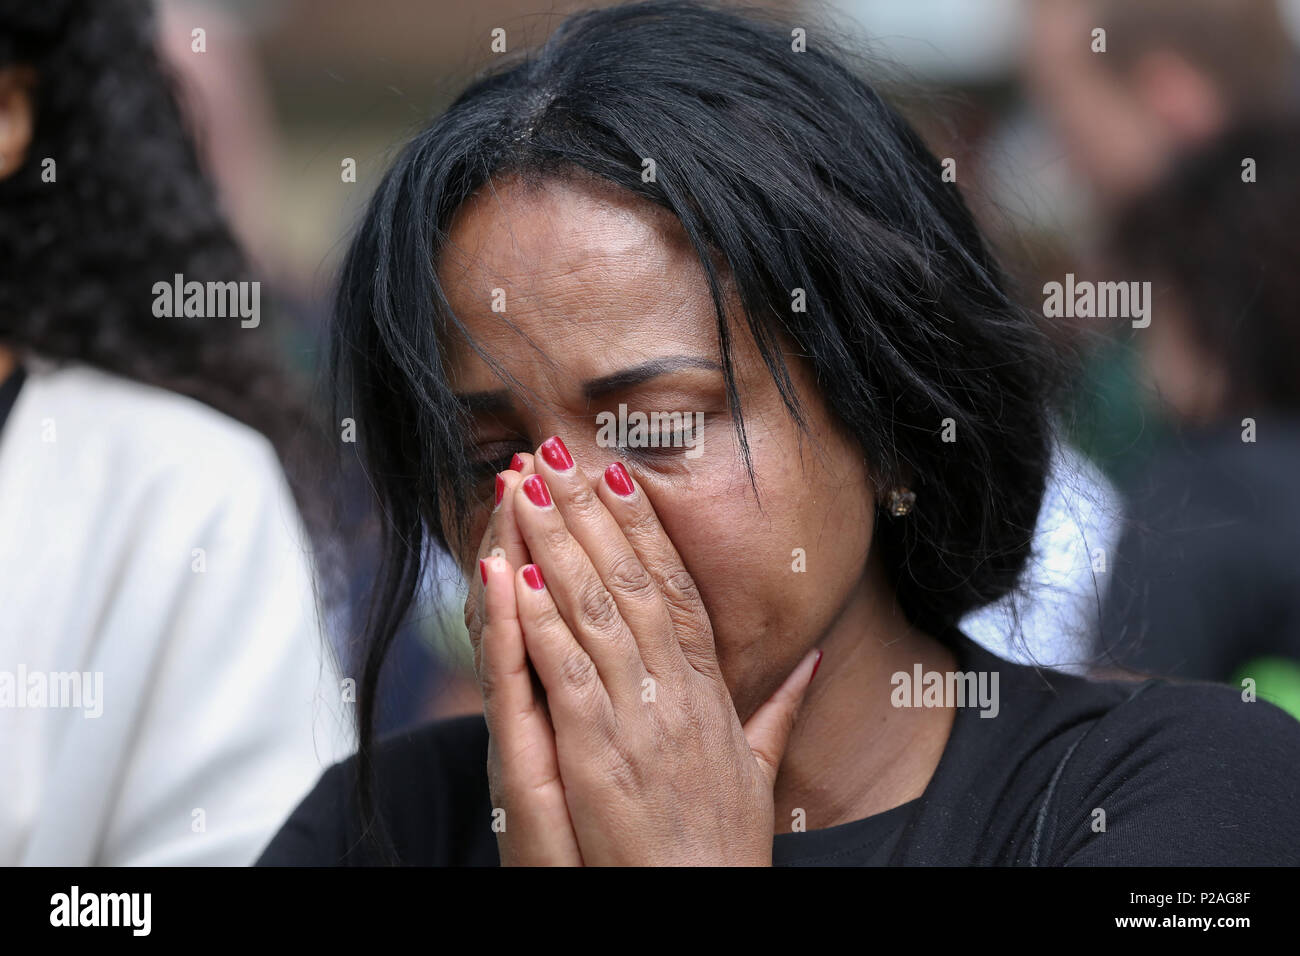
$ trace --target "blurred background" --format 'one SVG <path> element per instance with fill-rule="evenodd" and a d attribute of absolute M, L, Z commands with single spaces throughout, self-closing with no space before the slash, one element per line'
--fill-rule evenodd
<path fill-rule="evenodd" d="M 825 34 L 864 51 L 863 66 L 920 129 L 938 158 L 953 158 L 956 179 L 1001 255 L 1027 308 L 1043 313 L 1044 285 L 1067 278 L 1153 282 L 1154 322 L 1142 329 L 1121 318 L 1043 318 L 1060 341 L 1084 360 L 1063 429 L 1123 502 L 1125 529 L 1088 556 L 1096 577 L 1102 653 L 1147 670 L 1218 680 L 1267 675 L 1271 696 L 1299 712 L 1300 570 L 1287 548 L 1299 511 L 1289 475 L 1300 461 L 1292 401 L 1300 350 L 1287 275 L 1297 260 L 1291 230 L 1295 155 L 1285 145 L 1296 94 L 1300 2 L 1257 0 L 813 0 L 779 5 L 796 23 L 805 16 L 810 47 Z M 332 278 L 359 213 L 395 150 L 494 57 L 490 31 L 503 27 L 511 50 L 542 37 L 576 4 L 556 0 L 366 0 L 162 0 L 162 36 L 229 214 L 288 319 L 287 356 L 305 377 L 317 373 Z M 453 573 L 436 577 L 392 659 L 383 730 L 478 707 L 465 645 L 437 638 L 436 622 L 461 620 Z M 1248 180 L 1241 161 L 1257 153 L 1274 158 Z M 366 593 L 365 562 L 353 572 L 352 594 Z M 206 31 L 206 52 L 192 51 L 193 29 Z M 1211 155 L 1240 128 L 1237 144 Z"/>

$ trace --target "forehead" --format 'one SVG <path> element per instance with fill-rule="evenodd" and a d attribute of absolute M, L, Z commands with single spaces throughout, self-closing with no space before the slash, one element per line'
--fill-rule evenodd
<path fill-rule="evenodd" d="M 615 187 L 551 181 L 531 185 L 511 178 L 485 187 L 463 205 L 452 224 L 438 270 L 453 310 L 481 346 L 510 367 L 515 356 L 531 363 L 539 348 L 564 377 L 588 378 L 666 354 L 687 352 L 712 357 L 717 351 L 716 318 L 703 269 L 672 214 Z M 497 378 L 464 341 L 446 342 L 451 376 L 462 387 L 485 388 Z"/>

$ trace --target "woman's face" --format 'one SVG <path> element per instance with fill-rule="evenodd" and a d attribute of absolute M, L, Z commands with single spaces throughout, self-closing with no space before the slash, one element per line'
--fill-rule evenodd
<path fill-rule="evenodd" d="M 477 343 L 520 383 L 511 390 L 464 340 L 447 343 L 447 373 L 458 396 L 474 396 L 472 461 L 496 462 L 484 471 L 469 540 L 453 542 L 459 564 L 468 576 L 491 511 L 495 471 L 505 470 L 513 452 L 532 452 L 548 437 L 558 434 L 593 484 L 613 460 L 622 460 L 642 486 L 701 593 L 713 625 L 719 661 L 742 721 L 764 700 L 855 600 L 871 600 L 881 575 L 865 575 L 875 509 L 865 463 L 853 442 L 834 424 L 805 362 L 787 352 L 786 359 L 811 425 L 812 442 L 794 425 L 749 335 L 733 335 L 735 370 L 761 506 L 745 468 L 718 361 L 716 318 L 703 269 L 671 215 L 614 188 L 548 182 L 535 187 L 510 179 L 480 192 L 459 210 L 439 269 L 452 306 Z M 680 413 L 703 428 L 675 447 L 610 447 L 613 427 L 601 432 L 601 412 L 616 420 L 622 405 L 631 432 L 637 413 Z M 651 430 L 677 430 L 677 422 Z"/>

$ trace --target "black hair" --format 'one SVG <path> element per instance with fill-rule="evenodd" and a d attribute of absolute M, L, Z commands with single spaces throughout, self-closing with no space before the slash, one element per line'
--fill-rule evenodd
<path fill-rule="evenodd" d="M 1221 363 L 1227 375 L 1224 415 L 1268 409 L 1290 412 L 1300 411 L 1300 377 L 1295 370 L 1300 350 L 1300 325 L 1295 306 L 1300 297 L 1300 234 L 1295 227 L 1300 215 L 1300 182 L 1294 174 L 1294 158 L 1300 150 L 1300 118 L 1293 115 L 1251 120 L 1230 129 L 1203 148 L 1182 158 L 1152 190 L 1132 202 L 1121 215 L 1111 237 L 1113 253 L 1127 265 L 1147 271 L 1161 285 L 1169 285 L 1179 298 L 1180 312 L 1197 344 Z"/>
<path fill-rule="evenodd" d="M 0 260 L 6 264 L 0 283 L 0 343 L 20 353 L 84 363 L 127 378 L 194 398 L 264 434 L 285 463 L 299 505 L 319 543 L 327 516 L 326 493 L 314 466 L 325 444 L 306 402 L 268 337 L 272 323 L 264 320 L 256 332 L 210 318 L 158 317 L 153 314 L 154 284 L 180 273 L 190 280 L 231 282 L 255 279 L 223 216 L 215 190 L 204 173 L 179 104 L 174 81 L 159 58 L 152 7 L 146 0 L 0 0 L 0 66 L 29 66 L 35 74 L 33 138 L 22 166 L 0 182 Z M 46 157 L 55 160 L 55 181 L 41 180 Z"/>
<path fill-rule="evenodd" d="M 596 177 L 672 212 L 706 270 L 718 317 L 721 360 L 747 469 L 751 464 L 732 366 L 729 318 L 752 335 L 791 415 L 806 424 L 777 343 L 787 335 L 809 359 L 832 411 L 859 441 L 880 493 L 907 477 L 919 500 L 907 520 L 878 522 L 875 538 L 906 616 L 918 627 L 940 635 L 968 611 L 996 600 L 1014 588 L 1030 550 L 1054 438 L 1049 407 L 1059 367 L 1049 340 L 1032 315 L 1017 307 L 958 190 L 909 125 L 833 50 L 826 35 L 812 30 L 802 53 L 772 14 L 677 0 L 653 0 L 574 14 L 538 50 L 489 70 L 404 148 L 377 188 L 345 260 L 337 299 L 333 349 L 339 415 L 357 419 L 359 448 L 386 522 L 383 566 L 367 624 L 368 654 L 359 693 L 361 813 L 371 821 L 372 697 L 385 651 L 416 593 L 430 546 L 449 548 L 444 512 L 467 524 L 475 481 L 467 455 L 466 421 L 444 374 L 442 356 L 449 335 L 470 336 L 450 307 L 436 270 L 452 217 L 470 195 L 496 177 Z M 725 291 L 737 292 L 744 316 L 728 315 Z M 791 293 L 805 289 L 807 312 L 791 312 Z M 657 162 L 654 182 L 641 178 L 646 156 Z M 955 431 L 955 444 L 942 441 L 945 419 Z"/>

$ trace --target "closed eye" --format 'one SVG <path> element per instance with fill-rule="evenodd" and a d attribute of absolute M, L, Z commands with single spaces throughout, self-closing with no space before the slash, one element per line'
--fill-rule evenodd
<path fill-rule="evenodd" d="M 519 440 L 510 440 L 490 443 L 476 447 L 474 454 L 470 458 L 470 466 L 476 480 L 483 481 L 502 471 L 508 470 L 514 455 L 518 453 L 526 453 L 532 450 L 527 444 Z"/>

